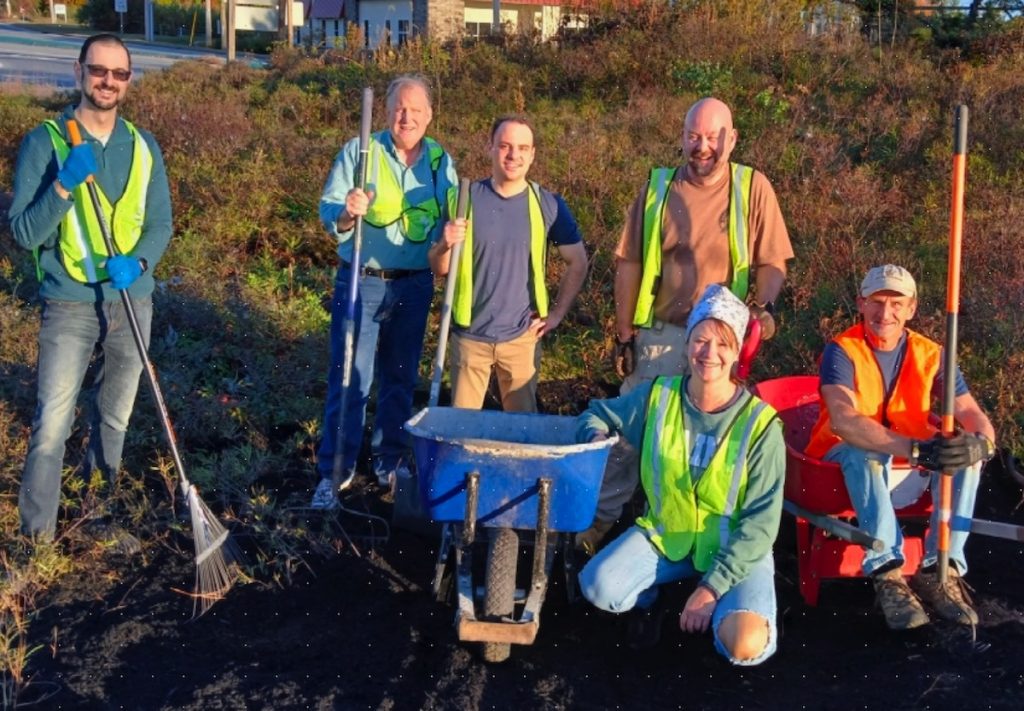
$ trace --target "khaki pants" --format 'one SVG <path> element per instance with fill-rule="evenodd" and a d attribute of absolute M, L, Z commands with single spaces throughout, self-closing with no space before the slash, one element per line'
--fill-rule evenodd
<path fill-rule="evenodd" d="M 457 334 L 452 335 L 452 358 L 451 369 L 453 406 L 461 408 L 481 409 L 490 380 L 492 369 L 497 377 L 503 410 L 507 412 L 537 412 L 536 398 L 540 359 L 540 343 L 533 329 L 510 341 L 492 344 L 461 337 Z"/>
<path fill-rule="evenodd" d="M 688 361 L 686 354 L 685 328 L 656 322 L 653 328 L 640 329 L 636 337 L 636 366 L 634 372 L 625 378 L 620 389 L 620 395 L 626 395 L 642 383 L 660 376 L 682 375 L 688 373 Z M 621 516 L 624 506 L 633 496 L 639 481 L 640 454 L 632 445 L 621 438 L 611 450 L 603 477 L 595 520 L 603 522 L 613 522 Z"/>

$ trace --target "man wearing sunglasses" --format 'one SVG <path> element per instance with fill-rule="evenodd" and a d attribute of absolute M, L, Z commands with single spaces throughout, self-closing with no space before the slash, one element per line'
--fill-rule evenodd
<path fill-rule="evenodd" d="M 91 360 L 96 357 L 87 456 L 82 465 L 85 477 L 99 470 L 111 487 L 118 473 L 127 426 L 143 367 L 117 291 L 128 290 L 144 340 L 148 343 L 152 312 L 153 270 L 171 240 L 172 224 L 168 182 L 161 152 L 153 136 L 118 116 L 132 76 L 130 53 L 118 37 L 108 34 L 91 35 L 83 44 L 73 72 L 81 94 L 79 102 L 27 134 L 21 146 L 16 165 L 13 200 L 8 214 L 15 241 L 34 254 L 43 308 L 39 340 L 37 404 L 19 498 L 22 531 L 35 539 L 51 540 L 55 533 L 66 439 L 70 436 L 78 396 Z M 138 551 L 139 541 L 111 521 L 110 511 L 95 511 L 89 527 L 96 538 L 124 552 Z M 116 249 L 116 255 L 108 254 L 87 186 L 92 179 Z M 82 142 L 73 146 L 68 126 L 72 119 L 78 126 Z"/>

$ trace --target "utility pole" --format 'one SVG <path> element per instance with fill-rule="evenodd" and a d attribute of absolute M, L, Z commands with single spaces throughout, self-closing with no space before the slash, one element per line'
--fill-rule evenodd
<path fill-rule="evenodd" d="M 148 42 L 153 42 L 155 38 L 153 5 L 152 0 L 145 0 L 144 5 L 144 22 L 145 40 Z"/>
<path fill-rule="evenodd" d="M 236 0 L 224 0 L 226 8 L 226 32 L 227 42 L 226 46 L 227 52 L 227 62 L 235 61 L 236 57 L 235 15 Z"/>
<path fill-rule="evenodd" d="M 293 45 L 294 31 L 293 0 L 282 0 L 285 6 L 284 10 L 284 14 L 286 22 L 287 40 L 287 45 L 290 49 Z"/>
<path fill-rule="evenodd" d="M 212 11 L 212 0 L 205 0 L 205 47 L 213 47 L 213 34 Z"/>
<path fill-rule="evenodd" d="M 492 23 L 491 34 L 498 37 L 501 33 L 500 1 L 501 0 L 492 0 Z"/>

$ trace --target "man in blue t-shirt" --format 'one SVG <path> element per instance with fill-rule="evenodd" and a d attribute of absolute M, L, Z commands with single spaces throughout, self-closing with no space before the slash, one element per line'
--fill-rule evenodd
<path fill-rule="evenodd" d="M 917 284 L 907 269 L 889 264 L 870 269 L 863 281 L 856 301 L 862 322 L 837 335 L 826 348 L 820 366 L 821 399 L 824 406 L 805 450 L 808 455 L 839 464 L 861 529 L 885 543 L 881 551 L 866 550 L 862 564 L 864 574 L 871 577 L 879 605 L 890 628 L 903 631 L 929 622 L 922 599 L 941 617 L 964 624 L 977 624 L 978 618 L 960 577 L 968 570 L 963 548 L 969 533 L 981 463 L 994 454 L 995 429 L 968 389 L 958 368 L 954 371 L 953 414 L 965 432 L 950 438 L 943 437 L 929 421 L 931 405 L 941 391 L 945 367 L 941 346 L 905 326 L 917 311 Z M 900 457 L 929 472 L 935 490 L 943 471 L 953 473 L 948 576 L 941 582 L 936 571 L 939 506 L 935 506 L 921 567 L 908 585 L 902 573 L 905 562 L 903 539 L 888 488 L 893 457 Z"/>
<path fill-rule="evenodd" d="M 492 162 L 492 175 L 470 186 L 468 219 L 449 219 L 441 237 L 428 253 L 433 274 L 444 277 L 450 269 L 452 247 L 461 241 L 464 245 L 456 269 L 456 281 L 452 311 L 453 325 L 451 369 L 454 407 L 478 409 L 482 406 L 493 369 L 497 376 L 504 411 L 535 412 L 541 337 L 559 326 L 583 285 L 587 269 L 587 257 L 576 222 L 563 199 L 526 179 L 535 156 L 534 132 L 528 120 L 520 115 L 497 118 L 492 126 L 489 150 Z M 567 265 L 554 301 L 550 303 L 545 283 L 547 244 L 553 244 Z M 454 193 L 449 201 L 449 215 L 454 211 Z"/>

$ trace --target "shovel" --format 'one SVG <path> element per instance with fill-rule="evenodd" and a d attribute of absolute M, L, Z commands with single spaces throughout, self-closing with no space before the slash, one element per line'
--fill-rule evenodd
<path fill-rule="evenodd" d="M 445 360 L 455 286 L 462 251 L 463 243 L 459 242 L 452 247 L 448 273 L 442 302 L 438 345 L 432 369 L 432 377 L 428 400 L 428 408 L 437 406 L 440 392 Z M 427 517 L 420 500 L 416 476 L 396 475 L 395 482 L 393 520 L 396 526 L 433 533 L 424 529 L 430 528 Z M 460 183 L 456 211 L 456 219 L 465 219 L 468 212 L 470 179 L 462 178 Z"/>

